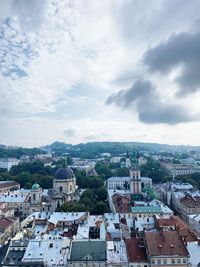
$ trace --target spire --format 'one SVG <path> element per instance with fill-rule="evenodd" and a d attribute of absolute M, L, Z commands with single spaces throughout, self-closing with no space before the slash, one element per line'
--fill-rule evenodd
<path fill-rule="evenodd" d="M 139 157 L 139 152 L 138 151 L 135 153 L 133 153 L 133 158 L 131 166 L 132 171 L 133 170 L 139 170 L 139 161 L 140 155 Z"/>

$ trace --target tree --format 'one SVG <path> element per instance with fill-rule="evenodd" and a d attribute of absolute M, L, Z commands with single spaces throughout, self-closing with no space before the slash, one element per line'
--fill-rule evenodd
<path fill-rule="evenodd" d="M 129 169 L 125 168 L 118 168 L 116 172 L 116 175 L 120 177 L 130 176 L 129 175 Z"/>
<path fill-rule="evenodd" d="M 60 207 L 59 207 L 58 211 L 65 212 L 74 212 L 72 211 L 77 212 L 86 211 L 86 206 L 85 208 L 84 204 L 80 203 L 68 202 L 70 203 L 65 203 Z"/>
<path fill-rule="evenodd" d="M 82 205 L 83 203 L 86 208 L 86 210 L 91 211 L 95 208 L 95 204 L 90 198 L 86 197 L 83 198 L 82 197 L 80 203 L 81 201 Z"/>
<path fill-rule="evenodd" d="M 99 176 L 100 175 L 104 175 L 106 179 L 110 178 L 112 175 L 111 171 L 108 165 L 104 163 L 100 162 L 97 162 L 95 166 L 95 169 Z"/>
<path fill-rule="evenodd" d="M 162 178 L 168 175 L 168 173 L 166 169 L 162 167 L 160 163 L 156 161 L 151 158 L 148 158 L 147 163 L 141 166 L 141 174 L 142 176 L 146 176 L 152 178 L 153 182 L 161 182 Z"/>
<path fill-rule="evenodd" d="M 87 187 L 91 189 L 94 188 L 96 189 L 102 187 L 104 183 L 103 182 L 100 178 L 96 177 L 88 177 L 87 183 Z"/>
<path fill-rule="evenodd" d="M 107 203 L 105 203 L 101 201 L 97 203 L 93 211 L 95 215 L 96 214 L 102 214 L 108 212 L 108 208 L 106 204 Z"/>
<path fill-rule="evenodd" d="M 96 194 L 97 201 L 106 201 L 107 199 L 108 194 L 107 190 L 103 187 L 100 187 L 102 188 L 98 188 L 95 192 L 95 196 Z"/>
<path fill-rule="evenodd" d="M 124 183 L 124 189 L 127 190 L 130 188 L 129 184 L 126 180 Z"/>
<path fill-rule="evenodd" d="M 93 201 L 95 197 L 94 191 L 92 189 L 88 189 L 84 191 L 81 196 L 81 199 L 86 197 L 87 198 L 91 199 Z"/>

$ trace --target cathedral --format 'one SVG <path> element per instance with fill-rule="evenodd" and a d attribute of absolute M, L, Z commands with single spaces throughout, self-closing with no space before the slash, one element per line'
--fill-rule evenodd
<path fill-rule="evenodd" d="M 55 174 L 55 177 L 53 181 L 53 197 L 52 195 L 55 204 L 55 208 L 59 208 L 60 206 L 66 202 L 72 201 L 76 199 L 76 193 L 77 189 L 76 182 L 76 178 L 71 168 L 67 167 L 63 167 L 63 168 L 58 169 Z"/>

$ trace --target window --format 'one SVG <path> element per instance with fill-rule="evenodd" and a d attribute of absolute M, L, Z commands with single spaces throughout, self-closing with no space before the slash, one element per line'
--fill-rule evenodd
<path fill-rule="evenodd" d="M 183 263 L 187 263 L 187 260 L 185 259 L 183 259 Z"/>
<path fill-rule="evenodd" d="M 157 259 L 157 264 L 161 265 L 159 264 L 161 264 L 161 259 Z"/>
<path fill-rule="evenodd" d="M 61 185 L 60 188 L 60 194 L 63 190 L 62 186 Z"/>
<path fill-rule="evenodd" d="M 175 259 L 172 258 L 171 261 L 172 264 L 175 264 Z"/>
<path fill-rule="evenodd" d="M 177 263 L 180 264 L 181 262 L 181 260 L 179 259 L 177 259 Z"/>
<path fill-rule="evenodd" d="M 163 259 L 163 264 L 167 264 L 167 259 Z"/>
<path fill-rule="evenodd" d="M 151 264 L 155 264 L 155 260 L 153 258 L 151 262 L 153 263 Z"/>

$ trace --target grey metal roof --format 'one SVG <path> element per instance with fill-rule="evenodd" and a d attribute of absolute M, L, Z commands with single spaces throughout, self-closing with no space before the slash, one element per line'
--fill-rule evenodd
<path fill-rule="evenodd" d="M 83 240 L 85 241 L 76 241 L 72 242 L 72 246 L 70 258 L 70 261 L 106 261 L 106 242 L 97 240 L 93 241 Z"/>
<path fill-rule="evenodd" d="M 74 174 L 71 168 L 67 167 L 63 168 L 60 168 L 56 171 L 55 176 L 56 179 L 61 180 L 65 180 L 70 179 L 74 177 Z"/>

